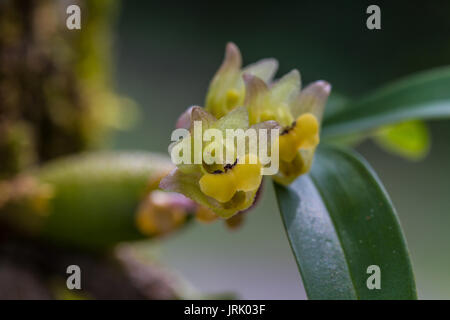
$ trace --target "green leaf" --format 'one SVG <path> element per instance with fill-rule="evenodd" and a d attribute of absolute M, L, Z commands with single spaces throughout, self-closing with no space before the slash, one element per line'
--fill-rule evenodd
<path fill-rule="evenodd" d="M 381 88 L 363 98 L 350 103 L 340 108 L 340 112 L 332 114 L 324 120 L 323 127 L 323 136 L 345 135 L 357 132 L 366 131 L 376 128 L 382 125 L 389 124 L 416 119 L 431 119 L 446 118 L 450 117 L 450 67 L 443 67 L 408 77 Z"/>
<path fill-rule="evenodd" d="M 294 183 L 287 187 L 275 184 L 275 189 L 281 213 L 289 240 L 300 270 L 308 297 L 312 299 L 416 299 L 416 292 L 414 278 L 407 248 L 395 211 L 383 187 L 375 174 L 366 162 L 360 156 L 332 147 L 321 147 L 318 152 L 311 172 L 298 178 Z M 367 268 L 372 265 L 380 266 L 381 273 L 381 289 L 369 290 L 366 283 L 371 274 L 367 274 Z"/>
<path fill-rule="evenodd" d="M 373 137 L 375 142 L 381 147 L 387 151 L 393 153 L 411 160 L 420 160 L 426 156 L 430 147 L 430 135 L 426 124 L 421 121 L 415 120 L 392 125 L 384 126 L 377 130 Z"/>
<path fill-rule="evenodd" d="M 330 95 L 326 104 L 326 107 L 324 111 L 324 119 L 327 119 L 338 113 L 343 111 L 343 110 L 348 104 L 350 100 L 345 96 L 344 95 L 333 90 L 332 90 Z"/>

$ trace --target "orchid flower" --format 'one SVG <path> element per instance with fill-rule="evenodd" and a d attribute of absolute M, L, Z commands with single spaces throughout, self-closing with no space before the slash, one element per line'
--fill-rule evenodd
<path fill-rule="evenodd" d="M 161 181 L 160 187 L 168 191 L 178 192 L 209 208 L 219 216 L 226 219 L 241 211 L 249 208 L 253 203 L 262 180 L 262 164 L 256 154 L 250 153 L 249 149 L 245 148 L 245 154 L 237 155 L 235 148 L 226 141 L 218 141 L 214 140 L 203 143 L 204 134 L 207 129 L 216 129 L 225 134 L 227 129 L 248 129 L 248 113 L 245 107 L 236 108 L 218 120 L 212 115 L 200 107 L 195 106 L 189 109 L 178 119 L 177 126 L 190 129 L 190 134 L 172 145 L 171 151 L 172 155 L 175 150 L 190 153 L 188 163 L 179 163 L 173 171 Z M 208 161 L 208 156 L 214 156 L 214 152 L 221 149 L 230 161 L 221 163 Z M 272 121 L 255 127 L 256 130 L 278 126 Z M 201 133 L 195 132 L 196 122 L 201 124 Z M 200 152 L 195 153 L 196 143 L 202 146 Z M 200 154 L 201 162 L 197 164 L 194 158 Z M 216 148 L 219 144 L 220 149 Z"/>
<path fill-rule="evenodd" d="M 256 76 L 268 83 L 271 81 L 278 67 L 278 62 L 272 58 L 263 59 L 242 69 L 242 59 L 241 54 L 237 46 L 233 43 L 228 43 L 226 47 L 225 57 L 221 66 L 212 80 L 206 97 L 205 108 L 208 112 L 212 113 L 216 118 L 220 118 L 238 106 L 242 106 L 245 98 L 245 86 L 242 77 L 244 73 Z"/>
<path fill-rule="evenodd" d="M 297 70 L 293 70 L 269 87 L 261 78 L 248 74 L 244 74 L 246 90 L 246 96 L 244 104 L 248 108 L 250 125 L 274 119 L 282 128 L 279 138 L 279 172 L 273 177 L 278 183 L 289 184 L 300 175 L 308 172 L 311 166 L 315 150 L 319 142 L 319 131 L 325 105 L 331 89 L 331 85 L 324 81 L 318 81 L 311 84 L 304 89 L 300 91 L 300 75 Z"/>

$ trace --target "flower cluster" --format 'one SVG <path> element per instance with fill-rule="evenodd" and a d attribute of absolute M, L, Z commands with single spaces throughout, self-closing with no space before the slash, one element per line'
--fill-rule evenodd
<path fill-rule="evenodd" d="M 176 144 L 188 144 L 191 149 L 195 139 L 203 139 L 192 132 L 196 120 L 201 122 L 203 130 L 213 128 L 220 130 L 254 128 L 258 130 L 273 128 L 280 130 L 275 144 L 265 140 L 271 147 L 271 152 L 278 147 L 279 159 L 279 170 L 273 177 L 278 183 L 289 184 L 300 175 L 309 171 L 319 139 L 320 124 L 327 99 L 332 88 L 326 81 L 316 81 L 300 91 L 301 82 L 299 73 L 296 69 L 276 81 L 272 81 L 278 66 L 276 59 L 265 59 L 243 68 L 241 54 L 236 45 L 229 43 L 226 48 L 224 61 L 211 82 L 205 101 L 205 108 L 195 106 L 188 109 L 178 120 L 177 127 L 189 129 L 191 133 Z M 220 217 L 227 219 L 249 208 L 254 202 L 257 192 L 261 185 L 263 164 L 257 155 L 247 150 L 245 154 L 237 154 L 234 147 L 225 141 L 219 141 L 225 154 L 232 153 L 231 162 L 211 164 L 204 160 L 196 164 L 178 164 L 176 169 L 161 181 L 161 187 L 166 190 L 182 193 L 210 209 Z M 212 141 L 201 147 L 203 152 L 213 145 L 217 145 L 218 141 Z M 194 151 L 190 156 L 194 157 Z"/>
<path fill-rule="evenodd" d="M 216 214 L 223 218 L 229 218 L 238 212 L 249 208 L 253 202 L 262 180 L 262 165 L 257 154 L 250 152 L 249 148 L 245 148 L 244 154 L 239 154 L 237 148 L 225 141 L 210 141 L 202 145 L 202 150 L 195 152 L 196 139 L 203 139 L 203 132 L 193 132 L 195 122 L 201 122 L 201 130 L 216 129 L 224 132 L 229 129 L 247 129 L 249 125 L 247 108 L 243 107 L 237 107 L 219 119 L 217 119 L 201 107 L 195 106 L 187 110 L 180 118 L 176 124 L 180 127 L 189 128 L 191 134 L 175 144 L 171 149 L 178 148 L 182 150 L 192 150 L 189 155 L 192 159 L 186 163 L 178 164 L 177 168 L 161 181 L 160 185 L 164 190 L 182 193 L 200 204 L 212 209 Z M 220 145 L 224 149 L 222 154 L 227 154 L 230 161 L 226 163 L 210 163 L 203 156 L 198 164 L 195 160 L 196 154 L 204 155 L 209 150 L 214 150 L 211 145 Z M 278 128 L 277 124 L 273 121 L 268 121 L 253 127 L 256 131 L 263 129 Z"/>

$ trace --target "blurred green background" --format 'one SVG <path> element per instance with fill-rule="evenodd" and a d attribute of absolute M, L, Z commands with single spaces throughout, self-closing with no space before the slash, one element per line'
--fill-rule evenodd
<path fill-rule="evenodd" d="M 366 28 L 366 7 L 371 3 L 363 1 L 347 1 L 233 2 L 175 2 L 123 1 L 117 23 L 115 50 L 117 91 L 135 100 L 141 107 L 141 116 L 133 130 L 116 134 L 112 142 L 115 149 L 141 149 L 166 152 L 175 120 L 182 111 L 194 104 L 202 105 L 209 81 L 221 62 L 226 41 L 233 41 L 241 48 L 245 65 L 265 57 L 276 57 L 280 62 L 279 76 L 295 67 L 301 71 L 303 84 L 320 79 L 329 80 L 335 91 L 351 97 L 360 95 L 389 81 L 414 72 L 450 64 L 450 1 L 417 2 L 411 1 L 381 2 L 382 30 L 371 31 Z M 220 223 L 194 226 L 163 243 L 163 258 L 201 291 L 211 293 L 225 291 L 235 292 L 243 299 L 302 299 L 306 297 L 281 222 L 270 181 L 266 181 L 265 195 L 256 210 L 250 213 L 244 226 L 236 231 L 229 231 Z M 410 248 L 420 299 L 450 299 L 450 291 L 450 128 L 448 120 L 430 123 L 433 141 L 430 155 L 421 162 L 413 163 L 385 153 L 370 142 L 363 143 L 358 149 L 370 162 L 384 183 L 397 209 Z"/>

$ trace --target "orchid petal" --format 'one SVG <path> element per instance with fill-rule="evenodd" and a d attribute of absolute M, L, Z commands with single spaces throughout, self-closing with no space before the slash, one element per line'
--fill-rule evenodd
<path fill-rule="evenodd" d="M 198 183 L 202 175 L 202 172 L 193 172 L 187 173 L 183 172 L 178 169 L 174 169 L 170 174 L 162 179 L 160 183 L 160 188 L 167 191 L 178 192 L 183 194 L 194 201 L 211 209 L 219 216 L 225 219 L 229 218 L 235 214 L 250 207 L 253 203 L 258 189 L 248 192 L 241 191 L 236 193 L 230 201 L 222 203 L 204 194 L 201 190 Z"/>
<path fill-rule="evenodd" d="M 298 150 L 297 154 L 293 160 L 289 162 L 285 162 L 280 160 L 279 172 L 272 178 L 277 182 L 284 185 L 288 185 L 294 181 L 297 177 L 308 172 L 311 168 L 313 157 L 315 152 L 315 148 L 310 149 L 302 149 Z"/>
<path fill-rule="evenodd" d="M 290 72 L 284 76 L 272 85 L 271 90 L 272 97 L 274 101 L 285 102 L 289 102 L 300 93 L 301 81 L 300 72 L 295 69 Z"/>
<path fill-rule="evenodd" d="M 179 128 L 190 129 L 191 123 L 192 109 L 193 111 L 194 106 L 190 106 L 186 111 L 181 114 L 177 120 L 177 121 L 175 126 L 178 130 Z"/>
<path fill-rule="evenodd" d="M 250 74 L 259 78 L 268 83 L 272 80 L 278 68 L 278 62 L 276 59 L 270 58 L 266 58 L 245 67 L 242 71 L 244 73 Z"/>
<path fill-rule="evenodd" d="M 221 66 L 219 69 L 218 74 L 225 71 L 232 69 L 234 70 L 238 70 L 241 68 L 242 64 L 242 57 L 239 49 L 233 42 L 229 42 L 226 46 L 225 52 L 225 56 Z"/>
<path fill-rule="evenodd" d="M 269 120 L 274 120 L 283 126 L 287 126 L 291 124 L 293 120 L 288 107 L 288 101 L 276 101 L 272 94 L 272 89 L 268 88 L 264 81 L 257 77 L 245 73 L 243 77 L 246 85 L 246 97 L 244 103 L 249 112 L 250 125 Z M 279 88 L 285 87 L 283 86 Z"/>
<path fill-rule="evenodd" d="M 294 117 L 297 117 L 302 114 L 309 112 L 313 114 L 317 119 L 320 123 L 322 119 L 326 102 L 331 91 L 331 86 L 328 82 L 320 80 L 313 83 L 309 85 L 300 92 L 300 94 L 294 103 L 292 104 L 291 109 Z"/>
<path fill-rule="evenodd" d="M 197 121 L 201 121 L 202 123 L 202 129 L 204 130 L 210 128 L 217 119 L 210 113 L 201 107 L 197 106 L 192 107 L 191 115 L 191 119 L 190 130 L 192 131 L 194 127 L 194 122 Z"/>
<path fill-rule="evenodd" d="M 205 106 L 207 110 L 213 113 L 216 117 L 220 118 L 237 105 L 243 100 L 244 93 L 238 86 L 240 79 L 242 60 L 240 52 L 236 45 L 232 43 L 228 43 L 226 47 L 225 57 L 221 66 L 215 75 L 209 87 L 206 99 Z"/>
<path fill-rule="evenodd" d="M 211 127 L 221 130 L 225 133 L 226 129 L 241 129 L 248 128 L 249 122 L 247 109 L 244 107 L 238 107 L 229 112 L 229 113 L 215 122 Z"/>

